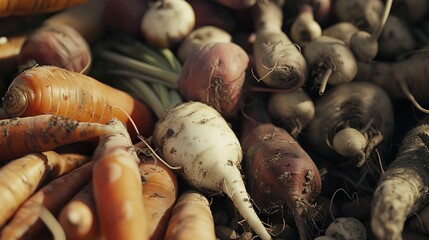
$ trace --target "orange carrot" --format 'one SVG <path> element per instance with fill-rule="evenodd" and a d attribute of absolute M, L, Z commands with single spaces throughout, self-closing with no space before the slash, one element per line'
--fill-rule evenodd
<path fill-rule="evenodd" d="M 33 153 L 12 161 L 0 168 L 0 192 L 3 192 L 0 196 L 0 227 L 9 219 L 23 202 L 28 198 L 47 180 L 61 176 L 67 173 L 89 161 L 91 157 L 77 153 L 62 153 L 55 151 L 48 151 L 41 153 Z"/>
<path fill-rule="evenodd" d="M 40 213 L 44 207 L 53 214 L 56 215 L 61 208 L 68 201 L 90 180 L 93 164 L 90 162 L 61 177 L 57 178 L 39 190 L 22 204 L 11 219 L 0 232 L 0 240 L 21 239 L 34 239 L 43 228 L 43 225 L 39 218 Z"/>
<path fill-rule="evenodd" d="M 106 123 L 114 117 L 126 123 L 131 133 L 132 139 L 137 139 L 135 131 L 128 117 L 123 111 L 127 112 L 139 128 L 142 135 L 146 137 L 150 135 L 153 129 L 155 120 L 155 116 L 151 110 L 144 104 L 127 93 L 112 87 L 93 78 L 85 75 L 69 71 L 62 68 L 51 66 L 40 66 L 25 71 L 17 76 L 10 85 L 8 90 L 3 98 L 3 106 L 6 113 L 14 117 L 23 116 L 29 116 L 47 113 L 73 118 L 80 121 Z"/>
<path fill-rule="evenodd" d="M 101 234 L 108 240 L 129 239 L 137 240 L 142 239 L 148 239 L 143 201 L 142 182 L 138 166 L 139 159 L 132 144 L 131 139 L 124 125 L 118 119 L 114 119 L 106 124 L 116 129 L 119 133 L 100 137 L 99 144 L 94 153 L 93 157 L 94 165 L 92 182 L 95 202 L 100 225 Z"/>
<path fill-rule="evenodd" d="M 145 207 L 147 222 L 147 226 L 149 237 L 152 240 L 163 239 L 171 213 L 178 196 L 178 188 L 177 177 L 173 170 L 161 162 L 154 160 L 153 158 L 143 155 L 139 157 L 141 160 L 139 166 L 141 174 L 144 180 L 143 187 L 143 202 Z"/>
<path fill-rule="evenodd" d="M 71 143 L 87 140 L 98 136 L 115 132 L 114 128 L 101 124 L 97 123 L 81 122 L 67 118 L 54 115 L 41 115 L 19 118 L 0 120 L 0 162 L 14 159 L 25 155 L 29 153 L 47 151 Z"/>
<path fill-rule="evenodd" d="M 91 181 L 79 191 L 61 210 L 58 217 L 59 221 L 65 232 L 66 238 L 69 240 L 92 240 L 100 238 L 99 227 L 99 221 L 96 212 L 92 186 Z"/>
<path fill-rule="evenodd" d="M 195 239 L 216 240 L 214 222 L 208 199 L 200 193 L 192 190 L 188 190 L 181 195 L 174 207 L 173 210 L 164 239 L 171 239 L 180 240 Z"/>
<path fill-rule="evenodd" d="M 65 9 L 76 5 L 81 4 L 87 0 L 71 0 L 67 1 L 49 0 L 2 0 L 0 3 L 0 17 L 17 16 L 25 16 L 53 12 Z"/>

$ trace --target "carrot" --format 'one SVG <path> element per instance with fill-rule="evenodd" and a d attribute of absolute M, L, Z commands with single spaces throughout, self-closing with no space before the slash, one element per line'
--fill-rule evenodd
<path fill-rule="evenodd" d="M 113 134 L 100 137 L 99 144 L 96 149 L 93 156 L 94 165 L 92 182 L 95 202 L 99 221 L 101 234 L 106 240 L 113 239 L 148 239 L 148 230 L 146 226 L 146 217 L 143 203 L 142 182 L 138 166 L 139 159 L 132 144 L 131 139 L 124 125 L 118 119 L 114 118 L 106 124 L 117 130 L 118 134 Z"/>
<path fill-rule="evenodd" d="M 310 238 L 307 224 L 316 216 L 317 210 L 315 203 L 321 192 L 321 179 L 319 171 L 315 164 L 308 154 L 294 138 L 285 130 L 276 126 L 271 123 L 265 123 L 257 126 L 250 131 L 246 131 L 242 133 L 240 143 L 242 144 L 244 155 L 244 171 L 249 189 L 249 193 L 255 203 L 262 212 L 269 214 L 284 207 L 287 209 L 286 212 L 291 212 L 298 230 L 300 239 L 302 240 Z"/>
<path fill-rule="evenodd" d="M 84 165 L 61 177 L 57 178 L 39 190 L 22 204 L 11 219 L 1 230 L 0 235 L 0 239 L 4 240 L 15 239 L 34 239 L 43 227 L 42 223 L 39 218 L 40 213 L 42 208 L 45 208 L 53 214 L 56 215 L 64 204 L 70 199 L 89 181 L 93 165 L 91 161 Z"/>
<path fill-rule="evenodd" d="M 226 194 L 251 228 L 264 240 L 272 238 L 254 210 L 245 186 L 239 167 L 243 157 L 241 147 L 237 136 L 220 113 L 208 105 L 197 101 L 189 101 L 178 105 L 168 110 L 163 117 L 157 122 L 153 134 L 153 142 L 155 147 L 159 152 L 161 157 L 172 166 L 180 168 L 179 174 L 193 187 L 206 193 L 217 193 L 222 192 Z"/>
<path fill-rule="evenodd" d="M 428 69 L 429 59 L 427 53 L 428 48 L 426 47 L 418 51 L 412 53 L 404 59 L 393 62 L 389 61 L 380 61 L 368 63 L 358 63 L 358 70 L 355 81 L 367 81 L 378 85 L 385 90 L 392 99 L 396 100 L 407 99 L 420 111 L 428 113 L 429 111 L 420 104 L 428 104 L 429 100 L 427 92 L 429 92 L 429 84 L 427 84 Z"/>
<path fill-rule="evenodd" d="M 172 210 L 178 197 L 178 184 L 176 175 L 174 171 L 161 162 L 157 161 L 151 157 L 140 156 L 141 161 L 139 165 L 140 172 L 144 180 L 143 183 L 143 202 L 146 213 L 147 224 L 146 225 L 148 229 L 149 239 L 155 240 L 158 239 L 164 239 L 164 235 L 166 231 L 168 223 L 170 219 Z"/>
<path fill-rule="evenodd" d="M 165 239 L 185 240 L 190 239 L 201 239 L 214 240 L 216 239 L 214 222 L 208 199 L 198 191 L 193 190 L 189 190 L 181 194 L 177 202 L 174 206 L 172 214 L 165 235 Z"/>
<path fill-rule="evenodd" d="M 58 219 L 63 229 L 68 240 L 93 240 L 99 238 L 101 238 L 98 225 L 99 221 L 96 214 L 95 204 L 93 196 L 92 184 L 89 182 L 64 206 L 63 206 L 58 215 Z"/>
<path fill-rule="evenodd" d="M 114 117 L 116 117 L 127 124 L 133 139 L 137 139 L 135 131 L 128 117 L 123 111 L 127 112 L 139 128 L 142 135 L 147 137 L 151 134 L 155 120 L 155 117 L 151 110 L 144 104 L 125 92 L 116 89 L 88 76 L 66 70 L 62 68 L 51 66 L 40 66 L 25 71 L 17 76 L 12 82 L 8 90 L 3 98 L 3 107 L 7 114 L 14 117 L 21 116 L 30 116 L 48 113 L 71 118 L 80 121 L 105 123 Z"/>
<path fill-rule="evenodd" d="M 20 118 L 16 118 L 0 120 L 0 153 L 1 151 L 0 161 L 6 161 L 21 157 L 28 153 L 48 151 L 67 144 L 91 139 L 106 134 L 115 132 L 115 130 L 108 126 L 97 123 L 81 122 L 72 119 L 54 115 L 46 114 Z"/>
<path fill-rule="evenodd" d="M 24 16 L 33 15 L 58 11 L 77 5 L 84 3 L 87 0 L 56 1 L 58 0 L 28 0 L 24 1 L 16 0 L 4 0 L 0 2 L 0 17 L 17 16 Z"/>
<path fill-rule="evenodd" d="M 423 209 L 429 202 L 427 191 L 429 184 L 429 178 L 426 167 L 428 165 L 429 153 L 429 127 L 427 119 L 426 119 L 408 131 L 403 138 L 395 158 L 382 175 L 375 189 L 371 206 L 371 228 L 377 239 L 402 239 L 401 234 L 404 228 L 404 224 L 408 217 Z"/>
<path fill-rule="evenodd" d="M 283 21 L 282 9 L 277 5 L 271 2 L 266 1 L 262 1 L 256 3 L 252 10 L 253 19 L 256 31 L 256 38 L 253 44 L 254 66 L 258 80 L 273 88 L 279 88 L 292 91 L 302 86 L 306 80 L 307 76 L 307 64 L 301 52 L 293 43 L 285 33 L 281 30 Z"/>
<path fill-rule="evenodd" d="M 61 150 L 56 150 L 54 151 L 48 151 L 41 153 L 32 153 L 9 162 L 0 169 L 0 187 L 2 194 L 0 198 L 0 204 L 2 207 L 0 210 L 0 228 L 9 219 L 23 202 L 41 186 L 50 179 L 52 179 L 63 175 L 82 165 L 90 160 L 89 156 L 77 153 L 61 153 Z"/>

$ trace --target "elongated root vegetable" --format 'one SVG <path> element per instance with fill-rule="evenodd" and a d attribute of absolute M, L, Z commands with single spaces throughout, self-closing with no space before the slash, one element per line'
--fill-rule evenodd
<path fill-rule="evenodd" d="M 59 1 L 53 0 L 47 0 L 43 1 L 37 0 L 28 0 L 24 1 L 14 0 L 4 0 L 0 2 L 0 17 L 17 16 L 36 15 L 34 14 L 48 13 L 58 11 L 74 6 L 84 3 L 86 0 Z"/>
<path fill-rule="evenodd" d="M 384 148 L 388 146 L 389 140 L 393 133 L 394 121 L 392 104 L 386 92 L 375 84 L 366 84 L 363 82 L 352 82 L 336 86 L 315 101 L 315 105 L 316 111 L 315 116 L 304 131 L 304 137 L 314 149 L 323 155 L 335 161 L 344 160 L 343 156 L 349 159 L 353 159 L 359 167 L 367 160 L 376 146 L 382 155 Z"/>
<path fill-rule="evenodd" d="M 341 218 L 336 218 L 328 227 L 325 232 L 325 236 L 332 237 L 335 239 L 352 240 L 358 239 L 362 240 L 366 240 L 367 238 L 367 233 L 365 227 L 362 222 L 361 223 L 358 219 L 351 217 L 339 217 Z"/>
<path fill-rule="evenodd" d="M 293 22 L 290 29 L 291 33 L 290 35 L 292 40 L 297 43 L 301 46 L 305 46 L 309 42 L 314 39 L 319 37 L 322 35 L 322 31 L 321 27 L 318 22 L 316 22 L 314 18 L 313 11 L 314 10 L 312 5 L 307 3 L 302 3 L 300 7 L 299 13 Z"/>
<path fill-rule="evenodd" d="M 358 63 L 358 71 L 355 81 L 367 81 L 378 85 L 386 91 L 392 99 L 409 99 L 417 109 L 422 112 L 429 113 L 429 110 L 425 109 L 421 104 L 429 104 L 429 99 L 428 95 L 429 89 L 429 85 L 426 77 L 429 73 L 429 61 L 428 48 L 426 47 L 412 54 L 407 58 L 403 60 L 395 62 L 386 62 L 380 61 L 368 63 Z"/>
<path fill-rule="evenodd" d="M 155 1 L 149 5 L 148 9 L 144 13 L 141 22 L 141 31 L 146 41 L 152 46 L 159 48 L 170 48 L 185 38 L 193 29 L 195 25 L 195 13 L 191 5 L 186 0 L 164 0 L 162 1 Z"/>
<path fill-rule="evenodd" d="M 314 118 L 315 112 L 315 108 L 313 100 L 310 97 L 301 87 L 295 91 L 286 93 L 278 92 L 272 92 L 268 100 L 268 110 L 273 119 L 273 121 L 286 130 L 294 137 L 296 137 L 301 133 L 302 129 L 306 127 L 310 121 Z"/>
<path fill-rule="evenodd" d="M 244 133 L 241 143 L 244 151 L 244 168 L 248 183 L 250 195 L 258 208 L 269 214 L 273 210 L 277 210 L 285 206 L 292 214 L 299 232 L 300 240 L 308 239 L 308 230 L 306 226 L 309 222 L 317 213 L 315 202 L 319 195 L 321 190 L 321 178 L 318 170 L 314 162 L 300 145 L 287 131 L 267 122 L 266 124 L 261 124 L 249 132 Z"/>
<path fill-rule="evenodd" d="M 231 200 L 242 216 L 261 239 L 272 239 L 254 210 L 248 195 L 239 167 L 243 157 L 241 147 L 237 137 L 223 117 L 213 108 L 203 103 L 199 102 L 188 101 L 177 106 L 167 111 L 164 117 L 159 120 L 156 125 L 154 130 L 153 137 L 155 147 L 160 151 L 162 157 L 171 165 L 181 167 L 180 175 L 192 186 L 207 193 L 215 193 L 224 192 Z"/>
<path fill-rule="evenodd" d="M 216 239 L 214 221 L 209 202 L 207 198 L 199 192 L 193 190 L 189 190 L 181 194 L 177 202 L 174 206 L 172 213 L 165 235 L 165 239 L 185 240 L 190 239 L 201 239 L 214 240 Z"/>
<path fill-rule="evenodd" d="M 281 29 L 283 17 L 281 10 L 278 6 L 271 2 L 258 2 L 253 9 L 253 18 L 256 31 L 256 38 L 253 44 L 254 66 L 259 80 L 271 87 L 284 89 L 292 91 L 302 86 L 306 80 L 307 74 L 307 64 L 303 56 L 297 47 Z"/>
<path fill-rule="evenodd" d="M 58 215 L 58 219 L 63 229 L 68 240 L 93 240 L 100 236 L 98 224 L 99 224 L 98 218 L 96 214 L 95 204 L 93 196 L 92 185 L 90 181 L 89 183 L 82 188 L 61 210 Z"/>
<path fill-rule="evenodd" d="M 144 136 L 150 136 L 155 122 L 155 117 L 152 111 L 143 103 L 125 92 L 116 89 L 88 76 L 73 72 L 54 66 L 39 66 L 25 71 L 17 76 L 12 82 L 2 100 L 4 109 L 9 116 L 16 117 L 30 116 L 49 113 L 74 119 L 87 122 L 98 122 L 104 124 L 114 117 L 115 117 L 126 123 L 131 135 L 133 139 L 137 139 L 135 131 L 128 117 L 123 111 L 127 112 L 139 128 L 140 133 Z"/>
<path fill-rule="evenodd" d="M 1 226 L 11 217 L 21 204 L 37 190 L 45 181 L 68 173 L 77 167 L 82 165 L 90 160 L 89 156 L 76 153 L 71 154 L 67 153 L 58 153 L 55 151 L 48 151 L 41 153 L 33 153 L 17 159 L 15 159 L 4 166 L 0 170 L 0 192 L 2 192 L 0 199 L 0 226 Z"/>
<path fill-rule="evenodd" d="M 20 118 L 16 118 L 0 120 L 0 153 L 0 162 L 14 159 L 25 155 L 29 153 L 47 151 L 71 143 L 87 140 L 107 134 L 115 133 L 116 130 L 108 126 L 99 123 L 81 122 L 68 118 L 47 114 Z"/>
<path fill-rule="evenodd" d="M 410 130 L 404 137 L 395 158 L 382 175 L 374 193 L 371 209 L 371 228 L 376 237 L 381 240 L 394 239 L 402 239 L 401 234 L 407 217 L 420 210 L 429 203 L 427 191 L 429 184 L 429 178 L 426 167 L 428 165 L 429 153 L 428 149 L 429 145 L 429 124 L 425 121 Z"/>
<path fill-rule="evenodd" d="M 218 111 L 227 119 L 234 117 L 239 109 L 242 97 L 243 88 L 246 77 L 246 72 L 250 64 L 250 60 L 248 55 L 241 47 L 234 43 L 230 42 L 219 42 L 208 44 L 188 57 L 183 65 L 183 69 L 179 78 L 179 91 L 184 100 L 200 101 L 214 107 Z"/>
<path fill-rule="evenodd" d="M 321 96 L 324 92 L 328 83 L 332 85 L 337 85 L 343 83 L 348 83 L 354 79 L 358 71 L 356 59 L 350 49 L 340 40 L 326 36 L 322 36 L 307 43 L 303 53 L 306 60 L 310 68 L 311 73 L 314 83 L 320 85 L 319 89 L 319 93 Z"/>
<path fill-rule="evenodd" d="M 30 61 L 34 61 L 40 65 L 52 65 L 76 72 L 83 73 L 88 73 L 92 60 L 91 51 L 87 42 L 76 30 L 66 25 L 56 25 L 54 26 L 47 26 L 41 27 L 30 34 L 22 46 L 18 58 L 18 60 L 21 65 L 26 64 Z"/>
<path fill-rule="evenodd" d="M 138 166 L 139 159 L 132 144 L 131 139 L 124 125 L 119 120 L 114 118 L 106 124 L 118 130 L 117 134 L 106 135 L 100 138 L 99 144 L 94 152 L 93 159 L 94 163 L 92 180 L 94 197 L 99 221 L 101 234 L 106 240 L 115 239 L 148 239 L 147 233 L 145 212 L 143 203 L 142 182 Z"/>
<path fill-rule="evenodd" d="M 143 203 L 145 207 L 149 239 L 155 240 L 160 239 L 165 239 L 164 235 L 166 231 L 168 223 L 170 219 L 172 210 L 178 197 L 178 187 L 177 178 L 173 170 L 169 168 L 164 164 L 151 158 L 143 156 L 139 156 L 141 160 L 139 166 L 140 172 L 144 180 L 143 185 Z"/>
<path fill-rule="evenodd" d="M 0 233 L 0 240 L 19 239 L 34 239 L 41 230 L 43 226 L 39 216 L 41 208 L 45 208 L 55 215 L 60 211 L 61 207 L 77 193 L 90 179 L 93 165 L 91 161 L 84 165 L 61 177 L 55 179 L 35 193 L 22 204 L 8 223 L 2 229 Z"/>

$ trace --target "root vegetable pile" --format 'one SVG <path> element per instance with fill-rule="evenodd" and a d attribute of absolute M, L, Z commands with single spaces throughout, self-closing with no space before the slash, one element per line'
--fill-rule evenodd
<path fill-rule="evenodd" d="M 429 178 L 428 174 L 429 142 L 429 0 L 68 0 L 0 0 L 0 239 L 107 240 L 111 239 L 136 240 L 204 239 L 223 240 L 323 240 L 348 239 L 376 240 L 429 239 Z"/>

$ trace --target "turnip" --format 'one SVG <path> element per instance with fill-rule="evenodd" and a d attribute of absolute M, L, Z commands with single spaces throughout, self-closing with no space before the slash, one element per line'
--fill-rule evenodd
<path fill-rule="evenodd" d="M 273 119 L 274 122 L 289 132 L 293 137 L 297 137 L 301 132 L 314 117 L 315 113 L 315 107 L 313 101 L 307 93 L 301 88 L 300 88 L 295 91 L 286 93 L 278 92 L 271 93 L 268 102 L 268 110 Z"/>
<path fill-rule="evenodd" d="M 402 239 L 401 235 L 404 228 L 404 224 L 408 217 L 413 215 L 425 207 L 429 202 L 428 188 L 429 184 L 429 177 L 427 169 L 429 157 L 429 131 L 428 118 L 421 121 L 418 125 L 409 130 L 403 138 L 395 158 L 384 172 L 381 177 L 374 192 L 371 208 L 371 228 L 376 237 L 381 240 L 394 239 Z"/>
<path fill-rule="evenodd" d="M 357 26 L 360 30 L 364 30 L 371 33 L 379 24 L 383 9 L 383 1 L 379 0 L 336 0 L 333 7 L 335 13 L 337 17 L 340 21 L 347 21 L 352 23 Z"/>
<path fill-rule="evenodd" d="M 301 46 L 305 46 L 308 42 L 322 35 L 322 31 L 321 27 L 319 23 L 315 21 L 313 11 L 313 5 L 306 3 L 302 3 L 300 7 L 299 12 L 297 16 L 294 20 L 291 26 L 290 33 L 291 39 L 295 42 Z"/>
<path fill-rule="evenodd" d="M 319 94 L 322 95 L 327 87 L 327 83 L 335 85 L 352 81 L 358 72 L 356 59 L 353 54 L 343 41 L 327 36 L 322 36 L 315 39 L 306 45 L 303 54 L 310 68 L 310 73 L 316 85 L 320 85 L 319 90 Z"/>
<path fill-rule="evenodd" d="M 258 2 L 253 8 L 253 18 L 256 31 L 256 38 L 253 44 L 254 66 L 258 79 L 270 87 L 283 89 L 292 91 L 304 85 L 307 75 L 307 64 L 299 49 L 297 47 L 281 29 L 283 18 L 282 12 L 278 5 L 271 2 Z"/>
<path fill-rule="evenodd" d="M 190 185 L 206 193 L 216 193 L 223 192 L 231 199 L 235 206 L 243 217 L 260 238 L 265 240 L 272 238 L 254 210 L 243 180 L 240 170 L 240 165 L 243 155 L 240 143 L 236 135 L 225 120 L 218 111 L 204 103 L 192 101 L 188 101 L 169 109 L 161 119 L 157 122 L 153 134 L 153 142 L 161 157 L 171 165 L 181 167 L 180 174 Z"/>
<path fill-rule="evenodd" d="M 206 44 L 220 42 L 231 42 L 232 38 L 231 34 L 220 28 L 210 25 L 199 27 L 195 29 L 182 41 L 178 47 L 177 54 L 178 57 L 183 63 L 187 57 L 193 53 L 197 51 L 206 45 Z"/>
<path fill-rule="evenodd" d="M 141 22 L 141 31 L 148 44 L 154 47 L 161 48 L 170 48 L 185 38 L 193 29 L 195 25 L 195 13 L 191 5 L 184 0 L 161 0 L 159 1 L 155 1 L 149 4 L 148 8 L 144 13 Z"/>
<path fill-rule="evenodd" d="M 327 27 L 322 30 L 322 35 L 332 37 L 338 39 L 342 41 L 348 46 L 350 45 L 350 40 L 353 34 L 354 34 L 359 31 L 360 31 L 353 23 L 344 21 L 342 21 L 333 24 Z"/>

